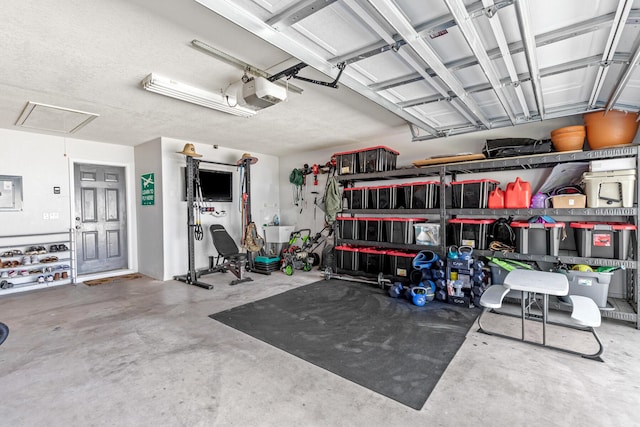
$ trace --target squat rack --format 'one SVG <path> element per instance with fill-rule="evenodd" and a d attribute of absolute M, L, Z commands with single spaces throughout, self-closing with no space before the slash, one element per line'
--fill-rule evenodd
<path fill-rule="evenodd" d="M 194 236 L 196 224 L 193 210 L 195 200 L 194 181 L 199 174 L 199 163 L 215 164 L 236 167 L 235 164 L 201 160 L 196 159 L 191 155 L 184 152 L 187 148 L 182 152 L 186 158 L 186 177 L 187 207 L 187 222 L 188 230 L 187 234 L 188 240 L 188 271 L 185 275 L 175 276 L 174 279 L 188 284 L 193 285 L 207 289 L 213 289 L 214 285 L 198 281 L 200 274 L 195 267 L 195 245 Z"/>

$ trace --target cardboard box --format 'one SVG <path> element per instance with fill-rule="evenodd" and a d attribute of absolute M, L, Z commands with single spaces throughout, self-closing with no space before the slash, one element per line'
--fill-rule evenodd
<path fill-rule="evenodd" d="M 587 199 L 586 195 L 578 194 L 571 194 L 569 195 L 559 195 L 551 197 L 552 207 L 555 208 L 585 208 Z"/>

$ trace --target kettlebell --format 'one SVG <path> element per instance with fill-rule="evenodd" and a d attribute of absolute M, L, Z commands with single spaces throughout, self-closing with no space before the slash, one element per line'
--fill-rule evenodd
<path fill-rule="evenodd" d="M 400 282 L 396 282 L 390 287 L 388 292 L 390 297 L 394 298 L 398 298 L 402 295 L 403 287 L 402 283 Z"/>
<path fill-rule="evenodd" d="M 435 293 L 436 289 L 436 284 L 431 280 L 427 279 L 423 279 L 421 283 L 421 286 L 425 287 L 426 289 L 431 291 L 431 292 Z"/>
<path fill-rule="evenodd" d="M 411 290 L 412 301 L 414 305 L 419 306 L 423 306 L 426 304 L 427 300 L 427 289 L 423 287 L 412 287 Z"/>

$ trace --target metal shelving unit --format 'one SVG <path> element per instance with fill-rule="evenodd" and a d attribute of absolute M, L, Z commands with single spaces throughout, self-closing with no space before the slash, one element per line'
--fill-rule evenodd
<path fill-rule="evenodd" d="M 591 160 L 632 157 L 636 159 L 637 176 L 640 176 L 640 165 L 638 161 L 639 148 L 635 144 L 623 147 L 598 150 L 542 154 L 527 156 L 465 162 L 419 167 L 397 169 L 392 171 L 345 175 L 337 176 L 338 181 L 347 186 L 353 185 L 354 182 L 392 180 L 430 177 L 441 182 L 440 201 L 440 209 L 389 209 L 385 210 L 363 209 L 345 209 L 341 213 L 353 215 L 412 215 L 439 216 L 441 225 L 441 240 L 443 244 L 436 248 L 442 253 L 446 253 L 446 224 L 447 218 L 458 216 L 517 217 L 529 217 L 539 215 L 547 215 L 559 217 L 627 217 L 640 229 L 639 211 L 637 206 L 626 208 L 519 209 L 447 209 L 446 204 L 444 186 L 447 178 L 460 174 L 507 170 L 548 168 L 560 163 L 573 162 L 587 162 Z M 602 312 L 602 316 L 631 322 L 640 330 L 640 317 L 637 313 L 640 300 L 638 292 L 640 272 L 638 258 L 640 251 L 640 240 L 636 237 L 633 241 L 633 259 L 620 260 L 616 259 L 588 258 L 566 255 L 553 256 L 498 252 L 486 250 L 475 250 L 477 254 L 525 261 L 560 262 L 567 264 L 585 264 L 595 266 L 616 266 L 631 270 L 631 285 L 626 299 L 611 299 L 616 310 Z M 425 249 L 425 245 L 404 245 L 357 240 L 339 240 L 344 244 L 415 250 Z M 640 185 L 636 185 L 636 201 L 640 199 Z"/>
<path fill-rule="evenodd" d="M 2 267 L 0 263 L 0 272 L 3 276 L 0 280 L 5 280 L 12 283 L 12 287 L 0 290 L 0 296 L 21 292 L 76 283 L 76 275 L 74 257 L 75 248 L 73 238 L 73 229 L 69 231 L 6 236 L 0 236 L 0 259 L 4 262 L 15 262 L 13 266 Z M 66 277 L 55 280 L 38 282 L 38 277 L 56 276 L 57 272 L 59 276 L 64 272 Z M 42 247 L 42 251 L 33 254 L 33 263 L 31 255 L 25 255 L 29 248 Z M 64 246 L 63 250 L 50 251 L 51 245 Z M 4 255 L 9 250 L 15 250 L 20 252 L 12 255 Z M 13 276 L 7 275 L 12 271 L 17 273 Z M 23 262 L 26 258 L 30 258 L 28 264 Z"/>

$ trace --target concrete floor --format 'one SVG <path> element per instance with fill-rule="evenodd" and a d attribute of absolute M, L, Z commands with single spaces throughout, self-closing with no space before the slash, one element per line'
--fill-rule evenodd
<path fill-rule="evenodd" d="M 144 279 L 90 287 L 82 284 L 0 297 L 0 320 L 11 327 L 10 337 L 0 348 L 0 386 L 4 403 L 0 417 L 1 426 L 371 426 L 479 426 L 561 425 L 582 426 L 640 426 L 638 407 L 640 400 L 640 332 L 627 323 L 605 319 L 599 333 L 605 344 L 604 363 L 479 333 L 475 324 L 469 332 L 467 338 L 421 411 L 413 410 L 206 317 L 210 314 L 272 295 L 321 279 L 318 272 L 297 272 L 289 278 L 278 272 L 270 276 L 252 275 L 255 281 L 231 287 L 229 273 L 205 276 L 203 280 L 217 285 L 210 291 L 177 282 L 162 282 Z M 485 326 L 507 327 L 505 315 L 486 319 Z M 573 331 L 555 337 L 571 345 Z"/>

